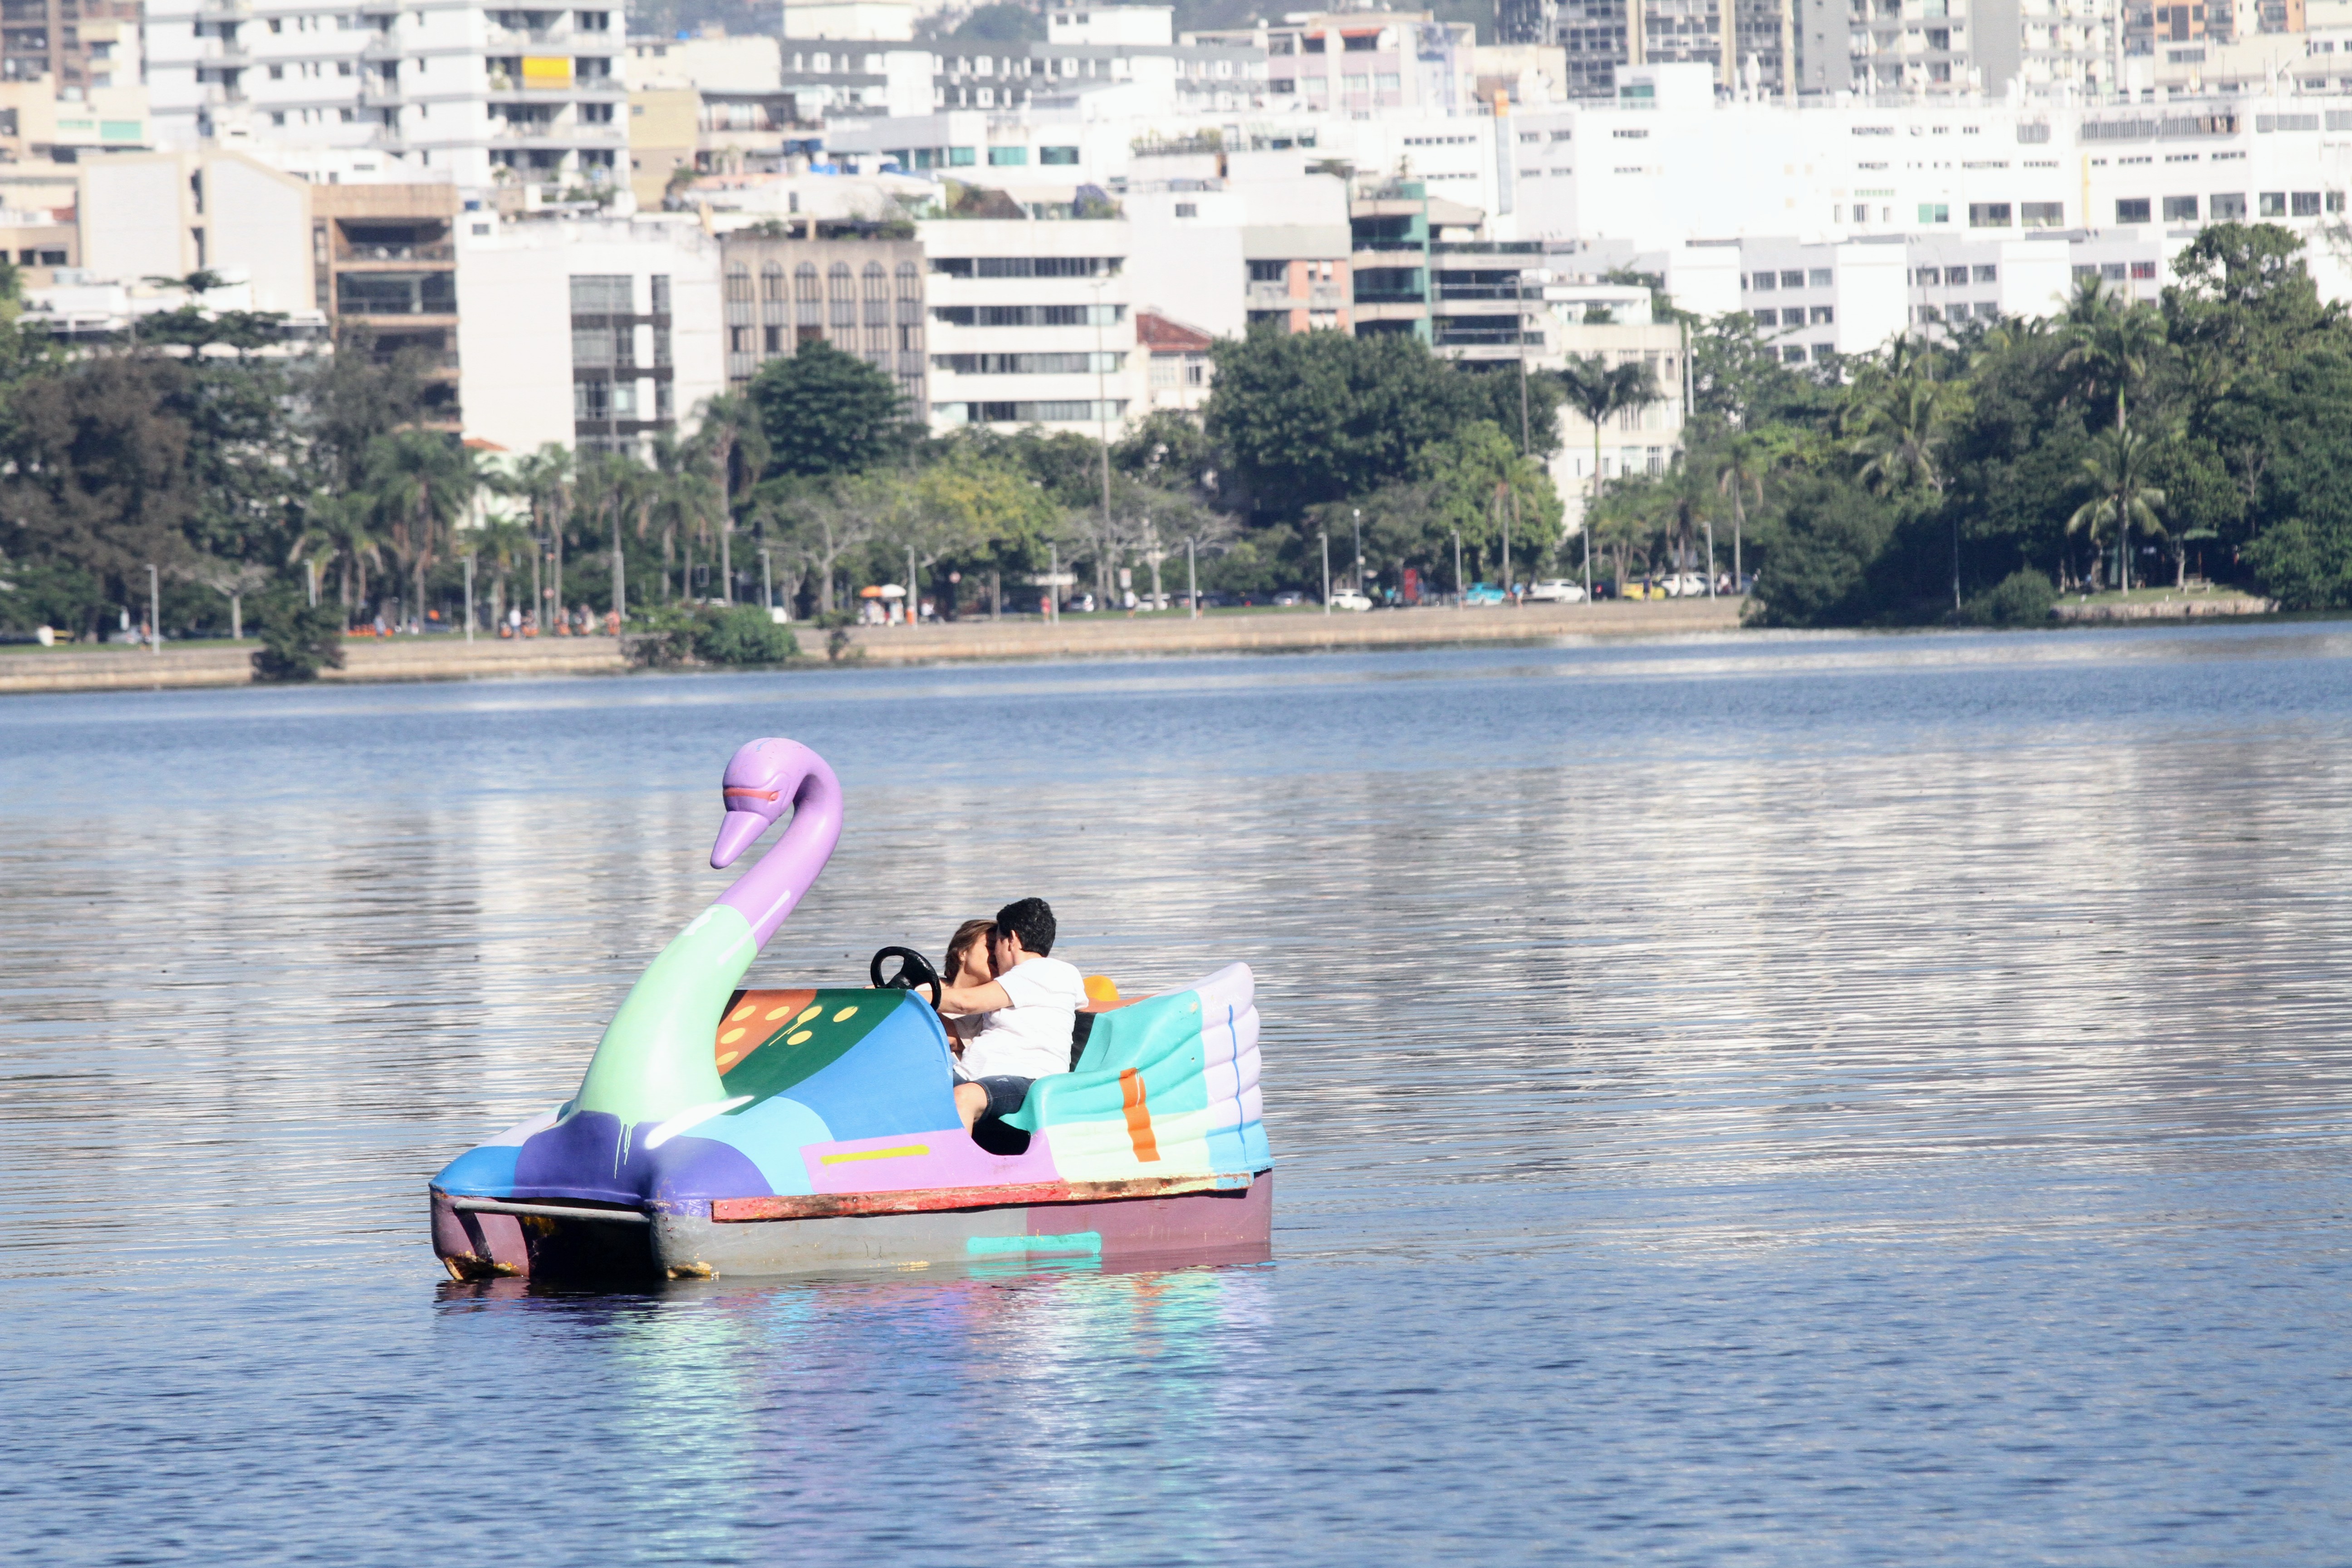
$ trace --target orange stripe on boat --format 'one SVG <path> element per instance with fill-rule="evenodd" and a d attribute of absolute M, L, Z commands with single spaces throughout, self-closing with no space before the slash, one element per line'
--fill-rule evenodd
<path fill-rule="evenodd" d="M 1160 1158 L 1146 1100 L 1146 1089 L 1138 1069 L 1121 1069 L 1120 1083 L 1125 1118 L 1134 1152 L 1139 1163 L 1156 1163 Z"/>

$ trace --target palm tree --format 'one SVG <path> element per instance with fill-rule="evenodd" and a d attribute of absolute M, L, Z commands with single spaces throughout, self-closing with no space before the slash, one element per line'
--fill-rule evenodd
<path fill-rule="evenodd" d="M 2116 292 L 2090 288 L 2092 280 L 2084 279 L 2069 303 L 2065 332 L 2069 345 L 2058 363 L 2061 368 L 2081 371 L 2088 392 L 2096 397 L 2111 385 L 2115 401 L 2115 429 L 2127 429 L 2127 392 L 2137 385 L 2167 342 L 2163 318 L 2151 307 L 2129 303 Z M 2130 587 L 2128 535 L 2133 514 L 2128 507 L 2119 514 L 2118 586 L 2126 595 Z"/>
<path fill-rule="evenodd" d="M 438 433 L 410 429 L 381 438 L 373 450 L 369 479 L 395 557 L 412 575 L 415 596 L 411 610 L 421 625 L 425 611 L 425 575 L 436 557 L 436 547 L 465 510 L 481 480 L 472 455 L 457 441 Z"/>
<path fill-rule="evenodd" d="M 1648 366 L 1635 363 L 1609 366 L 1602 355 L 1588 358 L 1570 356 L 1559 373 L 1569 402 L 1591 424 L 1593 435 L 1593 464 L 1589 510 L 1600 498 L 1602 423 L 1612 415 L 1658 401 L 1661 395 Z M 1591 541 L 1588 528 L 1584 543 L 1584 584 L 1590 603 Z"/>
<path fill-rule="evenodd" d="M 339 495 L 321 490 L 313 495 L 305 507 L 307 524 L 293 544 L 289 556 L 289 565 L 310 560 L 333 564 L 338 570 L 339 597 L 348 626 L 354 604 L 366 602 L 366 570 L 371 563 L 382 564 L 381 542 L 373 531 L 374 498 L 362 491 Z"/>
<path fill-rule="evenodd" d="M 1751 496 L 1759 507 L 1763 503 L 1763 479 L 1780 455 L 1780 446 L 1761 431 L 1742 429 L 1733 431 L 1721 446 L 1717 480 L 1718 491 L 1730 500 L 1734 527 L 1735 588 L 1743 580 L 1742 546 L 1746 504 Z"/>
<path fill-rule="evenodd" d="M 1966 409 L 1968 395 L 1965 384 L 1932 379 L 1932 358 L 1918 356 L 1905 369 L 1906 339 L 1898 337 L 1883 363 L 1867 367 L 1855 382 L 1843 417 L 1848 451 L 1863 459 L 1858 477 L 1884 493 L 1911 489 L 1925 490 L 1940 504 L 1946 479 L 1940 466 L 1941 449 L 1954 421 Z M 1956 511 L 1951 517 L 1953 609 L 1957 615 L 1961 605 L 1958 518 Z"/>
<path fill-rule="evenodd" d="M 694 447 L 709 464 L 709 488 L 705 494 L 717 500 L 723 598 L 732 603 L 731 555 L 729 542 L 740 501 L 756 483 L 768 460 L 768 446 L 757 407 L 747 395 L 721 395 L 704 401 Z"/>
<path fill-rule="evenodd" d="M 2130 525 L 2136 521 L 2153 535 L 2161 537 L 2165 531 L 2156 509 L 2167 504 L 2164 491 L 2147 483 L 2147 471 L 2161 439 L 2120 426 L 2102 433 L 2094 440 L 2092 455 L 2084 459 L 2084 470 L 2096 487 L 2096 494 L 2068 519 L 2067 532 L 2084 531 L 2095 544 L 2101 534 L 2111 530 L 2118 536 L 2119 581 L 2128 583 L 2127 570 L 2121 565 L 2121 552 L 2128 549 Z"/>
<path fill-rule="evenodd" d="M 562 602 L 561 546 L 574 496 L 573 455 L 561 444 L 550 442 L 515 463 L 513 485 L 516 491 L 526 499 L 541 544 L 534 563 L 535 587 L 541 591 L 533 611 L 534 623 L 541 633 L 547 632 L 547 605 Z M 555 580 L 546 584 L 538 583 L 538 560 L 551 557 Z"/>
<path fill-rule="evenodd" d="M 486 555 L 493 574 L 493 626 L 503 626 L 508 599 L 508 581 L 513 570 L 533 546 L 530 531 L 506 516 L 493 516 L 480 529 L 477 542 L 478 549 Z"/>

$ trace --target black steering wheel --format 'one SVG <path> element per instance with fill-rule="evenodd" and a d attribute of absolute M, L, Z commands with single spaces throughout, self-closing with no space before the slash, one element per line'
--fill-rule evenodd
<path fill-rule="evenodd" d="M 911 991 L 930 988 L 932 1006 L 937 1009 L 941 1000 L 941 980 L 936 970 L 921 952 L 901 946 L 884 946 L 874 954 L 869 964 L 869 977 L 873 987 Z M 884 961 L 895 957 L 900 961 L 897 973 L 886 978 L 884 973 Z"/>

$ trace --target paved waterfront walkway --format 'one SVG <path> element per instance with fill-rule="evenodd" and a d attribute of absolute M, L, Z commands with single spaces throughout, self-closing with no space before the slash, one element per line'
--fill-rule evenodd
<path fill-rule="evenodd" d="M 1564 637 L 1647 636 L 1727 630 L 1738 626 L 1738 600 L 1726 599 L 1373 612 L 1327 616 L 1315 611 L 1190 617 L 1173 615 L 961 622 L 944 626 L 856 628 L 850 636 L 864 663 L 889 665 L 1546 642 Z M 327 682 L 461 679 L 624 673 L 629 667 L 617 638 L 587 637 L 513 641 L 402 638 L 349 643 L 344 670 L 321 672 Z M 0 656 L 0 693 L 235 686 L 250 683 L 251 647 L 166 647 L 160 655 L 126 647 L 13 650 Z M 821 662 L 825 635 L 803 625 L 793 627 L 804 651 Z"/>

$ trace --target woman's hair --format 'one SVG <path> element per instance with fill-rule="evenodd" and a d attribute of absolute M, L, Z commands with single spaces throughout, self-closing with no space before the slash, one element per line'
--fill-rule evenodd
<path fill-rule="evenodd" d="M 940 972 L 943 979 L 952 982 L 961 970 L 961 956 L 975 940 L 984 942 L 993 934 L 994 922 L 986 919 L 972 919 L 962 922 L 955 931 L 947 948 L 943 965 Z"/>

